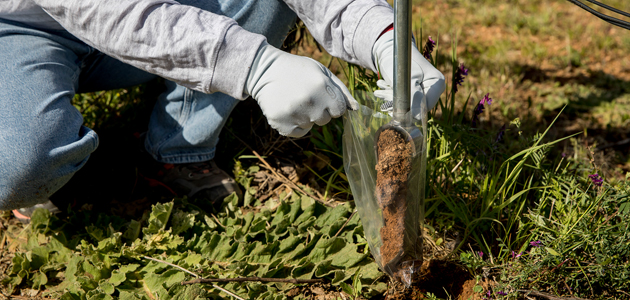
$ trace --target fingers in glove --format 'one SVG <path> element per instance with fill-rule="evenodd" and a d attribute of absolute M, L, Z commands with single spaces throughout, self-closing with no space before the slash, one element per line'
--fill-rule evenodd
<path fill-rule="evenodd" d="M 414 63 L 412 66 L 415 65 L 415 68 L 419 70 L 421 75 L 417 77 L 418 83 L 421 83 L 423 87 L 422 91 L 426 96 L 427 105 L 429 109 L 432 109 L 438 101 L 440 96 L 445 91 L 445 76 L 437 69 L 417 51 L 413 51 L 412 59 Z"/>
<path fill-rule="evenodd" d="M 373 92 L 374 96 L 385 101 L 393 101 L 393 90 L 389 89 L 386 89 L 382 90 L 377 90 Z"/>
<path fill-rule="evenodd" d="M 332 119 L 331 116 L 331 115 L 328 110 L 324 110 L 320 116 L 315 120 L 314 119 L 314 123 L 320 126 L 322 126 L 328 123 Z"/>
<path fill-rule="evenodd" d="M 301 137 L 305 135 L 309 132 L 312 127 L 313 123 L 307 123 L 300 125 L 295 124 L 287 126 L 287 124 L 279 122 L 269 121 L 269 125 L 274 129 L 278 131 L 278 133 L 284 136 L 293 137 Z"/>
<path fill-rule="evenodd" d="M 377 81 L 377 86 L 381 89 L 392 89 L 392 88 L 385 80 L 381 79 Z"/>
<path fill-rule="evenodd" d="M 350 92 L 340 79 L 337 77 L 329 70 L 321 64 L 322 63 L 317 62 L 322 70 L 327 76 L 330 79 L 332 86 L 330 91 L 329 86 L 326 87 L 329 92 L 329 95 L 334 96 L 330 93 L 333 92 L 335 97 L 340 94 L 345 103 L 346 108 L 354 111 L 358 109 L 359 105 L 357 101 L 353 98 Z M 336 111 L 330 111 L 332 117 L 339 117 L 345 113 L 345 109 L 339 113 Z"/>
<path fill-rule="evenodd" d="M 307 128 L 302 128 L 298 127 L 294 128 L 289 134 L 286 134 L 286 136 L 293 137 L 297 138 L 302 137 L 308 133 L 311 130 L 312 126 Z M 285 135 L 284 133 L 283 135 Z"/>

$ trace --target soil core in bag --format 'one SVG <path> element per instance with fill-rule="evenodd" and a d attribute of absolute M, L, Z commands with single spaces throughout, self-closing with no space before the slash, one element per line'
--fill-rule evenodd
<path fill-rule="evenodd" d="M 376 180 L 376 196 L 383 216 L 384 224 L 380 231 L 382 242 L 380 250 L 382 266 L 386 270 L 398 276 L 399 264 L 402 258 L 411 253 L 405 253 L 405 218 L 408 206 L 407 199 L 409 174 L 411 170 L 412 152 L 412 146 L 410 142 L 406 141 L 403 135 L 394 129 L 386 129 L 381 132 L 378 138 L 377 149 L 378 154 L 376 168 L 377 173 Z"/>

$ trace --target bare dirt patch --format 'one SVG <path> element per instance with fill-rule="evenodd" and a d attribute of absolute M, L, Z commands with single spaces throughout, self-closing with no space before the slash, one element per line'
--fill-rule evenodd
<path fill-rule="evenodd" d="M 473 287 L 478 284 L 463 267 L 451 261 L 439 260 L 425 261 L 422 267 L 414 279 L 412 286 L 408 288 L 399 283 L 391 283 L 385 295 L 385 299 L 392 300 L 415 299 L 427 299 L 428 292 L 439 298 L 445 299 L 472 300 L 481 299 L 481 294 L 473 292 Z"/>

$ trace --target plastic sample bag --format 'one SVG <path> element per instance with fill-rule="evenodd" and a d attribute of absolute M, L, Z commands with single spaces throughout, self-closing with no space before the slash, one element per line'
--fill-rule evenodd
<path fill-rule="evenodd" d="M 379 266 L 385 273 L 409 286 L 413 276 L 419 269 L 422 264 L 422 226 L 424 219 L 424 208 L 426 157 L 426 103 L 421 110 L 421 120 L 405 130 L 416 133 L 410 137 L 388 128 L 392 121 L 391 117 L 363 105 L 356 111 L 348 111 L 344 116 L 343 156 L 344 166 L 357 208 L 372 255 Z M 380 137 L 377 145 L 377 131 Z"/>

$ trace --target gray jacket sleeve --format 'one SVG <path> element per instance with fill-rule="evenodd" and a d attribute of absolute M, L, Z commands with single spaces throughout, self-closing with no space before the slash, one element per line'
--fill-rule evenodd
<path fill-rule="evenodd" d="M 393 8 L 384 0 L 319 0 L 315 1 L 295 0 L 284 0 L 305 24 L 315 39 L 332 55 L 340 58 L 351 63 L 357 64 L 370 69 L 376 71 L 372 58 L 372 47 L 382 31 L 394 22 Z"/>
<path fill-rule="evenodd" d="M 243 89 L 249 70 L 260 44 L 265 40 L 264 36 L 245 31 L 232 19 L 170 0 L 126 0 L 114 1 L 92 0 L 33 0 L 69 32 L 100 51 L 124 62 L 149 72 L 174 81 L 189 88 L 206 93 L 219 91 L 230 95 L 238 99 L 245 99 Z"/>
<path fill-rule="evenodd" d="M 244 30 L 232 19 L 193 7 L 182 5 L 172 0 L 123 0 L 115 1 L 93 0 L 32 0 L 68 31 L 101 52 L 141 69 L 174 81 L 189 88 L 206 93 L 222 92 L 238 99 L 243 99 L 248 96 L 243 92 L 249 70 L 258 49 L 264 40 L 264 36 Z M 375 70 L 371 56 L 371 49 L 379 34 L 394 21 L 392 9 L 385 0 L 284 0 L 304 22 L 314 37 L 332 55 L 353 63 Z"/>

